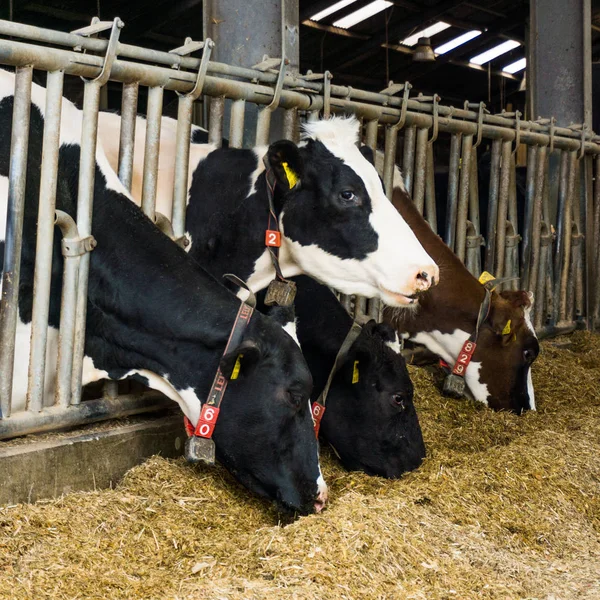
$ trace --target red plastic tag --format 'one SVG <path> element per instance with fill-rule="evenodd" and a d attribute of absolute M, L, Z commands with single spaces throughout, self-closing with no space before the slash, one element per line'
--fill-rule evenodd
<path fill-rule="evenodd" d="M 195 435 L 204 438 L 210 438 L 214 430 L 220 409 L 214 406 L 203 404 L 200 417 L 196 426 Z"/>
<path fill-rule="evenodd" d="M 274 230 L 266 230 L 265 237 L 265 245 L 269 247 L 281 247 L 281 232 Z"/>
<path fill-rule="evenodd" d="M 321 420 L 325 411 L 325 406 L 322 405 L 316 402 L 313 402 L 311 412 L 314 424 L 315 434 L 318 439 Z"/>
<path fill-rule="evenodd" d="M 194 435 L 194 427 L 189 419 L 185 416 L 184 417 L 184 425 L 187 436 L 190 437 Z"/>
<path fill-rule="evenodd" d="M 456 362 L 452 371 L 454 375 L 464 376 L 466 370 L 471 360 L 473 355 L 476 348 L 476 343 L 469 340 L 467 340 L 464 344 L 460 352 Z"/>

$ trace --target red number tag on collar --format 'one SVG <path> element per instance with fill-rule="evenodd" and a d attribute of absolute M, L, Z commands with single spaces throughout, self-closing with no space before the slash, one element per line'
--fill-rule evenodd
<path fill-rule="evenodd" d="M 266 230 L 265 239 L 265 245 L 269 247 L 281 247 L 281 232 L 274 230 Z"/>
<path fill-rule="evenodd" d="M 311 411 L 314 424 L 315 434 L 318 439 L 320 424 L 322 418 L 325 410 L 325 407 L 317 402 L 312 403 Z"/>

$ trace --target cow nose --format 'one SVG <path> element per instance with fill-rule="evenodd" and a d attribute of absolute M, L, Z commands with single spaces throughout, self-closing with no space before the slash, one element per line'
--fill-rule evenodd
<path fill-rule="evenodd" d="M 328 499 L 328 490 L 327 486 L 322 477 L 319 477 L 318 484 L 318 494 L 314 504 L 315 512 L 320 513 L 323 509 Z"/>
<path fill-rule="evenodd" d="M 416 273 L 414 283 L 416 291 L 424 291 L 436 285 L 439 281 L 439 270 L 438 265 L 432 264 L 419 268 Z"/>

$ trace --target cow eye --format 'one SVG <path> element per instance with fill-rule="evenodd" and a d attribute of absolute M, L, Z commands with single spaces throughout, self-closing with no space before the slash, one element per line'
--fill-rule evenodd
<path fill-rule="evenodd" d="M 344 190 L 339 193 L 340 198 L 344 204 L 349 205 L 360 205 L 360 200 L 353 191 L 349 190 Z"/>
<path fill-rule="evenodd" d="M 523 351 L 523 358 L 525 362 L 531 364 L 534 360 L 536 358 L 536 354 L 533 350 L 529 349 L 527 349 Z"/>
<path fill-rule="evenodd" d="M 405 401 L 406 403 L 406 397 L 403 393 L 392 394 L 392 401 L 396 406 L 402 410 L 406 409 Z"/>
<path fill-rule="evenodd" d="M 291 391 L 288 390 L 287 394 L 287 398 L 290 404 L 295 407 L 299 407 L 301 404 L 303 400 L 303 395 L 299 393 Z"/>

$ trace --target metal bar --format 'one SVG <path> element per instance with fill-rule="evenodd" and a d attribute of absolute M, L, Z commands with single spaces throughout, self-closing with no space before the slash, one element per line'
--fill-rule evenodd
<path fill-rule="evenodd" d="M 174 170 L 173 189 L 173 199 L 171 219 L 174 237 L 179 238 L 185 234 L 185 216 L 187 204 L 189 160 L 190 150 L 191 129 L 194 98 L 189 95 L 183 95 L 178 97 L 178 106 Z M 158 159 L 158 147 L 157 149 L 157 161 Z"/>
<path fill-rule="evenodd" d="M 538 280 L 538 272 L 540 268 L 540 249 L 542 229 L 542 212 L 545 172 L 547 168 L 546 152 L 547 148 L 543 146 L 538 149 L 536 176 L 536 184 L 532 217 L 532 236 L 530 258 L 531 256 L 530 274 L 528 284 L 528 289 L 536 295 Z"/>
<path fill-rule="evenodd" d="M 496 230 L 496 261 L 495 276 L 499 278 L 503 277 L 504 268 L 505 250 L 506 224 L 508 198 L 510 177 L 511 143 L 504 140 L 502 147 L 500 181 Z"/>
<path fill-rule="evenodd" d="M 535 194 L 535 178 L 537 161 L 538 147 L 533 146 L 528 148 L 527 157 L 527 169 L 526 192 L 523 234 L 522 257 L 522 264 L 521 281 L 525 289 L 529 290 L 529 275 L 531 259 L 531 232 Z"/>
<path fill-rule="evenodd" d="M 398 130 L 393 126 L 387 126 L 385 130 L 384 162 L 383 177 L 384 187 L 388 198 L 391 199 L 393 191 L 393 183 L 397 144 Z"/>
<path fill-rule="evenodd" d="M 100 88 L 100 81 L 86 81 L 84 88 L 82 127 L 82 134 L 80 152 L 77 210 L 77 225 L 80 236 L 85 237 L 91 235 L 95 174 L 96 163 L 95 159 L 97 136 L 98 115 Z M 71 404 L 78 404 L 81 400 L 83 358 L 85 345 L 85 331 L 87 308 L 87 295 L 90 254 L 86 253 L 80 259 L 76 314 L 75 337 L 73 361 L 73 374 L 71 386 Z"/>
<path fill-rule="evenodd" d="M 467 220 L 469 193 L 469 183 L 472 151 L 473 135 L 467 135 L 463 137 L 461 164 L 459 183 L 459 196 L 457 212 L 456 229 L 456 245 L 455 252 L 461 261 L 465 262 L 466 256 L 466 246 Z"/>
<path fill-rule="evenodd" d="M 119 178 L 125 187 L 130 191 L 132 186 L 135 136 L 139 86 L 137 82 L 131 83 L 124 83 L 122 90 L 121 121 L 119 155 Z"/>
<path fill-rule="evenodd" d="M 75 240 L 80 239 L 76 224 L 72 217 L 62 211 L 56 210 L 55 223 L 60 228 L 63 238 L 63 284 L 62 289 L 60 327 L 58 343 L 57 372 L 54 405 L 65 408 L 71 403 L 71 383 L 73 375 L 73 357 L 76 315 L 78 274 L 80 261 L 80 256 L 69 256 L 64 250 L 66 245 Z"/>
<path fill-rule="evenodd" d="M 554 295 L 556 299 L 555 307 L 558 311 L 559 301 L 559 286 L 560 276 L 564 251 L 564 208 L 567 202 L 568 184 L 568 170 L 569 156 L 567 152 L 561 152 L 559 177 L 558 196 L 556 238 L 554 253 L 554 274 L 556 287 L 554 291 Z M 558 312 L 554 316 L 556 321 L 558 318 Z"/>
<path fill-rule="evenodd" d="M 469 219 L 473 225 L 476 234 L 480 234 L 479 196 L 478 175 L 478 167 L 477 148 L 473 146 L 471 156 L 470 178 L 469 189 Z"/>
<path fill-rule="evenodd" d="M 230 122 L 229 147 L 236 148 L 242 148 L 243 144 L 244 125 L 245 107 L 246 102 L 243 100 L 234 100 L 231 105 Z"/>
<path fill-rule="evenodd" d="M 435 186 L 434 158 L 433 155 L 433 145 L 429 144 L 427 148 L 426 173 L 425 196 L 425 204 L 427 220 L 433 231 L 437 233 L 437 218 L 436 209 Z"/>
<path fill-rule="evenodd" d="M 210 99 L 209 118 L 209 143 L 213 144 L 218 148 L 222 147 L 223 131 L 223 120 L 225 109 L 225 98 L 223 96 Z"/>
<path fill-rule="evenodd" d="M 117 398 L 107 398 L 86 401 L 77 406 L 71 406 L 66 410 L 59 406 L 49 407 L 39 414 L 24 411 L 11 417 L 0 421 L 0 440 L 36 433 L 40 433 L 117 418 L 121 418 L 132 415 L 160 410 L 174 405 L 172 401 L 165 398 L 162 394 L 153 391 L 143 394 L 122 395 Z"/>
<path fill-rule="evenodd" d="M 415 148 L 416 138 L 416 127 L 409 127 L 405 129 L 403 156 L 403 168 L 402 166 L 405 186 L 409 195 L 412 195 L 413 183 Z"/>
<path fill-rule="evenodd" d="M 563 216 L 564 222 L 563 228 L 564 232 L 563 257 L 559 278 L 560 282 L 560 286 L 559 323 L 565 321 L 567 316 L 567 291 L 568 277 L 571 264 L 571 247 L 572 225 L 572 213 L 573 199 L 575 191 L 575 178 L 577 163 L 577 153 L 573 150 L 569 155 L 568 184 Z"/>
<path fill-rule="evenodd" d="M 446 221 L 445 242 L 454 252 L 456 235 L 456 219 L 458 203 L 459 178 L 460 172 L 460 158 L 462 138 L 461 134 L 456 133 L 451 135 L 448 178 L 448 193 L 447 200 Z"/>
<path fill-rule="evenodd" d="M 414 177 L 413 200 L 420 213 L 423 214 L 424 206 L 426 164 L 428 141 L 428 129 L 424 128 L 419 128 L 417 132 Z"/>
<path fill-rule="evenodd" d="M 378 120 L 372 120 L 367 122 L 366 126 L 365 143 L 368 146 L 375 152 L 377 149 Z"/>
<path fill-rule="evenodd" d="M 540 251 L 540 267 L 538 271 L 538 277 L 536 287 L 534 315 L 534 328 L 538 329 L 542 327 L 545 315 L 544 312 L 544 299 L 548 296 L 546 288 L 547 278 L 548 261 L 550 254 L 551 235 L 545 222 L 541 222 Z M 524 289 L 530 290 L 529 286 Z"/>
<path fill-rule="evenodd" d="M 600 318 L 600 155 L 594 159 L 595 165 L 594 197 L 593 220 L 593 247 L 594 251 L 585 259 L 593 261 L 593 294 L 594 302 L 592 308 L 592 314 L 594 321 L 591 329 L 595 329 L 597 323 Z"/>
<path fill-rule="evenodd" d="M 495 249 L 497 230 L 498 200 L 499 194 L 500 163 L 501 149 L 502 142 L 498 140 L 494 140 L 491 147 L 490 179 L 489 186 L 488 213 L 488 226 L 486 239 L 485 258 L 485 270 L 491 273 L 494 271 L 495 259 L 496 254 Z"/>
<path fill-rule="evenodd" d="M 16 328 L 17 324 L 24 211 L 29 132 L 32 75 L 33 71 L 31 66 L 24 66 L 16 69 L 9 170 L 6 227 L 2 285 L 2 295 L 0 307 L 0 417 L 5 419 L 11 415 L 11 407 Z"/>
<path fill-rule="evenodd" d="M 163 93 L 163 88 L 159 86 L 151 87 L 148 91 L 148 100 L 145 145 L 143 171 L 142 202 L 141 207 L 144 213 L 152 220 L 154 220 L 155 207 L 157 188 L 159 154 L 160 150 L 160 136 L 162 117 Z"/>
<path fill-rule="evenodd" d="M 295 108 L 284 110 L 283 131 L 283 138 L 297 143 L 299 139 L 298 130 L 298 110 Z"/>
<path fill-rule="evenodd" d="M 62 96 L 64 75 L 62 71 L 48 73 L 47 79 L 42 150 L 38 212 L 35 269 L 34 274 L 30 361 L 28 371 L 28 382 L 27 409 L 38 413 L 43 409 L 46 365 L 46 352 L 51 283 L 55 211 L 61 122 Z"/>

